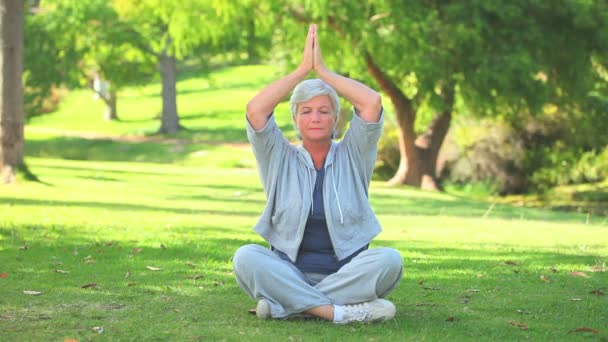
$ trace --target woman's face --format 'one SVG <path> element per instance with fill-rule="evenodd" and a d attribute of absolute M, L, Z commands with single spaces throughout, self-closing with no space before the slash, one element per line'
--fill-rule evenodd
<path fill-rule="evenodd" d="M 299 103 L 297 106 L 296 115 L 294 118 L 295 125 L 299 130 L 303 141 L 317 141 L 330 140 L 334 129 L 336 119 L 332 105 L 329 96 L 325 95 L 321 95 L 312 98 L 308 101 Z"/>

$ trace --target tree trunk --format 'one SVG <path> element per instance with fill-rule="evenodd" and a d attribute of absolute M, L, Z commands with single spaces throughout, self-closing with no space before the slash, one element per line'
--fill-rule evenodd
<path fill-rule="evenodd" d="M 177 72 L 176 67 L 176 61 L 174 57 L 170 56 L 163 52 L 160 56 L 160 63 L 162 82 L 162 107 L 161 126 L 159 130 L 160 133 L 174 133 L 180 130 L 179 118 L 177 112 L 177 105 L 176 101 L 177 97 L 176 86 L 176 76 Z"/>
<path fill-rule="evenodd" d="M 0 174 L 2 183 L 11 183 L 15 181 L 16 170 L 23 165 L 24 129 L 24 110 L 22 81 L 23 59 L 23 48 L 24 4 L 22 0 L 0 0 Z"/>
<path fill-rule="evenodd" d="M 116 98 L 116 93 L 114 90 L 110 90 L 108 93 L 106 98 L 104 98 L 104 102 L 106 106 L 104 114 L 104 117 L 106 121 L 118 120 Z"/>
<path fill-rule="evenodd" d="M 423 135 L 417 137 L 414 130 L 414 126 L 416 118 L 416 112 L 411 101 L 403 93 L 380 68 L 371 57 L 370 53 L 366 53 L 365 57 L 368 70 L 384 92 L 388 95 L 396 111 L 400 156 L 399 166 L 394 176 L 387 182 L 392 185 L 406 184 L 429 190 L 440 190 L 436 175 L 436 166 L 439 150 L 449 128 L 451 120 L 451 111 L 453 100 L 453 91 L 448 86 L 445 95 L 447 109 L 437 116 Z"/>
<path fill-rule="evenodd" d="M 248 19 L 247 28 L 247 45 L 248 61 L 251 63 L 257 63 L 260 58 L 257 48 L 257 39 L 256 34 L 255 19 L 252 17 Z"/>

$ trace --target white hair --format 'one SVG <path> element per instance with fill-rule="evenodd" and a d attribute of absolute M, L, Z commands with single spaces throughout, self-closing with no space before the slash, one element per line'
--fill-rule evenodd
<path fill-rule="evenodd" d="M 316 96 L 327 95 L 329 98 L 331 103 L 336 124 L 337 124 L 340 112 L 340 100 L 335 90 L 325 82 L 319 79 L 308 79 L 299 83 L 294 89 L 290 99 L 290 108 L 293 119 L 296 117 L 298 104 L 308 101 Z M 294 123 L 294 127 L 298 134 L 298 138 L 302 139 L 298 128 Z"/>

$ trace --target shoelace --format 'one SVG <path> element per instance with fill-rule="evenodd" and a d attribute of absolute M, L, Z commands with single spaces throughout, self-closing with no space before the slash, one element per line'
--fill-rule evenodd
<path fill-rule="evenodd" d="M 345 322 L 350 322 L 354 321 L 363 322 L 370 317 L 370 312 L 365 308 L 365 304 L 358 304 L 354 305 L 350 305 L 350 306 L 345 308 L 345 312 L 347 316 Z"/>

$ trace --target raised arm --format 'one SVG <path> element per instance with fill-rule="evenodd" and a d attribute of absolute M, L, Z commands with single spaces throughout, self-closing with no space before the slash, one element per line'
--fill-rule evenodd
<path fill-rule="evenodd" d="M 378 122 L 380 118 L 382 106 L 381 101 L 381 96 L 374 90 L 359 82 L 335 73 L 328 69 L 324 64 L 320 47 L 318 40 L 316 25 L 311 25 L 313 38 L 313 68 L 320 78 L 334 88 L 337 92 L 348 100 L 355 108 L 362 119 L 367 122 Z"/>
<path fill-rule="evenodd" d="M 247 103 L 246 112 L 247 118 L 252 127 L 256 130 L 261 130 L 266 124 L 271 114 L 275 108 L 293 89 L 298 83 L 304 79 L 313 68 L 313 25 L 311 25 L 308 32 L 305 44 L 302 61 L 300 65 L 294 71 L 280 79 L 275 81 L 264 88 Z"/>

